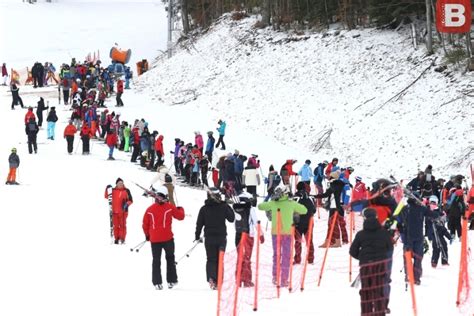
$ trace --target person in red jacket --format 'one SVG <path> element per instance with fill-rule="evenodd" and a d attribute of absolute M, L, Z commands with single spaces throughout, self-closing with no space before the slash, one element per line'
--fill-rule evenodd
<path fill-rule="evenodd" d="M 123 80 L 119 79 L 117 82 L 117 91 L 116 100 L 117 104 L 116 105 L 117 107 L 122 106 L 124 106 L 123 102 L 121 98 L 122 95 L 124 91 L 124 85 Z"/>
<path fill-rule="evenodd" d="M 67 141 L 67 150 L 69 154 L 72 154 L 73 149 L 74 145 L 74 136 L 77 131 L 76 127 L 73 125 L 73 121 L 71 120 L 70 120 L 64 131 L 64 137 Z"/>
<path fill-rule="evenodd" d="M 136 162 L 136 161 L 140 154 L 140 142 L 139 127 L 135 124 L 132 130 L 131 135 L 133 135 L 133 142 L 130 144 L 134 147 L 133 148 L 131 159 L 131 162 Z"/>
<path fill-rule="evenodd" d="M 80 132 L 80 136 L 82 140 L 83 145 L 82 148 L 82 154 L 84 155 L 88 155 L 90 152 L 90 139 L 92 135 L 91 129 L 90 129 L 85 121 L 84 121 Z"/>
<path fill-rule="evenodd" d="M 113 156 L 113 152 L 118 142 L 118 139 L 117 134 L 116 134 L 114 129 L 112 127 L 107 133 L 106 139 L 106 143 L 109 148 L 109 155 L 108 160 L 115 160 L 115 158 Z"/>
<path fill-rule="evenodd" d="M 167 280 L 169 289 L 173 288 L 178 283 L 175 258 L 175 248 L 172 227 L 172 219 L 183 220 L 185 216 L 184 209 L 178 206 L 176 207 L 168 201 L 168 190 L 163 185 L 155 189 L 155 203 L 148 207 L 144 215 L 142 227 L 147 241 L 150 241 L 151 245 L 153 258 L 152 267 L 152 282 L 157 290 L 162 290 L 161 261 L 161 254 L 164 249 L 167 263 Z"/>
<path fill-rule="evenodd" d="M 129 189 L 125 187 L 123 180 L 121 178 L 117 178 L 115 188 L 112 189 L 112 216 L 114 239 L 115 239 L 114 244 L 124 244 L 126 236 L 127 231 L 126 226 L 126 221 L 128 216 L 128 212 L 129 206 L 133 203 L 133 199 Z M 105 198 L 108 198 L 107 190 L 106 188 L 105 194 Z"/>
<path fill-rule="evenodd" d="M 366 186 L 364 182 L 362 182 L 362 178 L 360 176 L 356 176 L 356 184 L 355 184 L 353 189 L 351 199 L 352 197 L 352 201 L 356 201 L 363 200 L 367 199 L 367 194 L 368 192 Z"/>
<path fill-rule="evenodd" d="M 35 115 L 33 111 L 33 107 L 28 107 L 27 114 L 26 112 L 24 120 L 26 126 L 27 125 L 31 117 L 32 118 L 35 120 L 36 120 L 36 119 Z"/>
<path fill-rule="evenodd" d="M 159 135 L 155 142 L 154 147 L 156 153 L 157 161 L 154 167 L 154 169 L 156 169 L 160 166 L 163 165 L 164 159 L 163 160 L 164 155 L 163 142 L 163 135 Z"/>
<path fill-rule="evenodd" d="M 328 164 L 325 171 L 325 175 L 327 179 L 330 179 L 330 173 L 339 169 L 339 166 L 337 166 L 338 162 L 338 158 L 333 158 L 331 162 L 331 163 Z"/>

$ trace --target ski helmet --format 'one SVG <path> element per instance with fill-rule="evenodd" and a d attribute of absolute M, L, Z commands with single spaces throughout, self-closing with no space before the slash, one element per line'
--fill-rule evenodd
<path fill-rule="evenodd" d="M 432 203 L 438 204 L 439 200 L 437 196 L 435 195 L 431 195 L 429 198 L 429 202 Z"/>
<path fill-rule="evenodd" d="M 16 153 L 17 151 L 17 149 L 16 148 L 12 148 L 11 151 L 12 153 Z"/>
<path fill-rule="evenodd" d="M 382 178 L 372 183 L 372 192 L 374 193 L 381 190 L 385 189 L 388 186 L 393 184 L 392 182 L 387 179 Z M 390 195 L 390 190 L 387 190 L 382 194 L 386 195 Z"/>
<path fill-rule="evenodd" d="M 155 201 L 160 204 L 162 204 L 168 201 L 168 192 L 167 188 L 163 186 L 158 186 L 160 187 L 154 188 L 153 192 L 154 191 L 156 195 L 155 197 Z"/>

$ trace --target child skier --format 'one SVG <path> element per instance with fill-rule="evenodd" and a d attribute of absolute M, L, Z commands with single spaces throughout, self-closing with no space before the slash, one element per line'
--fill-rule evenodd
<path fill-rule="evenodd" d="M 19 166 L 20 162 L 19 156 L 17 154 L 17 150 L 16 148 L 12 148 L 11 153 L 8 159 L 9 163 L 9 172 L 6 183 L 8 185 L 16 185 L 20 184 L 16 181 L 16 171 Z"/>
<path fill-rule="evenodd" d="M 454 239 L 449 233 L 444 224 L 441 210 L 439 208 L 438 200 L 437 196 L 433 195 L 429 197 L 429 206 L 434 216 L 432 217 L 427 217 L 425 223 L 425 228 L 426 234 L 428 238 L 432 243 L 432 247 L 433 251 L 431 261 L 432 268 L 436 268 L 441 254 L 441 262 L 443 266 L 449 265 L 448 260 L 448 249 L 445 237 L 452 243 Z"/>

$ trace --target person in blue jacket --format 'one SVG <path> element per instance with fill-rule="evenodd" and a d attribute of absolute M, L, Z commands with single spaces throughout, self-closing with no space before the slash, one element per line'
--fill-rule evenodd
<path fill-rule="evenodd" d="M 323 181 L 325 178 L 324 170 L 328 164 L 328 161 L 324 161 L 318 164 L 318 166 L 314 169 L 313 174 L 314 176 L 313 181 L 317 191 L 316 193 L 318 194 L 323 193 Z M 318 206 L 322 206 L 322 201 L 321 199 L 317 199 Z"/>
<path fill-rule="evenodd" d="M 221 149 L 223 150 L 227 149 L 226 148 L 224 141 L 225 132 L 226 126 L 226 122 L 221 120 L 218 121 L 219 127 L 215 130 L 217 130 L 219 134 L 219 138 L 217 144 L 216 143 L 216 148 L 219 148 L 219 144 L 220 146 L 222 143 Z"/>
<path fill-rule="evenodd" d="M 310 187 L 312 176 L 313 178 L 313 173 L 310 166 L 311 162 L 309 159 L 307 159 L 304 164 L 299 171 L 298 174 L 300 177 L 300 182 L 302 182 L 305 184 L 305 188 L 308 193 L 311 191 L 311 187 Z"/>
<path fill-rule="evenodd" d="M 125 67 L 125 85 L 124 89 L 130 89 L 130 81 L 133 77 L 133 71 L 128 67 L 129 66 Z"/>
<path fill-rule="evenodd" d="M 212 131 L 208 131 L 207 133 L 208 135 L 208 139 L 206 144 L 205 153 L 207 156 L 210 164 L 211 162 L 212 164 L 212 157 L 214 149 L 215 142 L 215 138 L 213 137 L 213 133 Z"/>

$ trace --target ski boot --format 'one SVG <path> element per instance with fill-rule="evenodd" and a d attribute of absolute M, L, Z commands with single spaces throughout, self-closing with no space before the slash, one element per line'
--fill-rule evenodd
<path fill-rule="evenodd" d="M 171 289 L 175 287 L 176 285 L 177 287 L 178 282 L 169 282 L 168 285 L 168 289 Z"/>
<path fill-rule="evenodd" d="M 156 290 L 163 290 L 163 285 L 161 284 L 156 284 L 155 287 Z"/>

